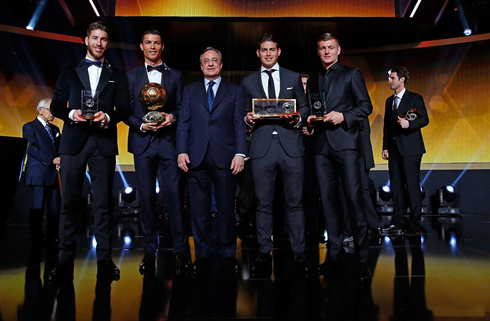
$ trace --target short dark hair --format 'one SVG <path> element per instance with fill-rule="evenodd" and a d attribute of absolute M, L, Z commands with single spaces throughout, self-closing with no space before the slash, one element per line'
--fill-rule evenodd
<path fill-rule="evenodd" d="M 162 37 L 160 33 L 157 29 L 149 29 L 147 30 L 143 33 L 143 34 L 141 38 L 141 43 L 143 43 L 144 37 L 149 34 L 154 35 L 158 35 L 160 38 L 163 44 L 163 40 Z"/>
<path fill-rule="evenodd" d="M 300 76 L 301 78 L 305 78 L 309 79 L 310 77 L 311 76 L 307 73 L 301 73 Z"/>
<path fill-rule="evenodd" d="M 214 52 L 218 53 L 221 63 L 223 63 L 222 54 L 219 50 L 214 48 L 210 46 L 209 46 L 205 48 L 201 54 L 199 60 L 201 65 L 202 63 L 202 58 L 204 54 L 208 51 L 216 51 Z"/>
<path fill-rule="evenodd" d="M 317 46 L 318 46 L 320 41 L 336 40 L 339 46 L 340 46 L 340 43 L 338 39 L 334 34 L 330 33 L 327 32 L 320 35 L 317 40 Z"/>
<path fill-rule="evenodd" d="M 97 21 L 89 24 L 89 25 L 87 28 L 87 37 L 89 37 L 92 31 L 95 30 L 100 30 L 105 31 L 109 36 L 109 28 L 107 24 L 103 21 Z"/>
<path fill-rule="evenodd" d="M 258 48 L 256 49 L 260 49 L 261 44 L 268 41 L 275 43 L 278 50 L 280 48 L 279 43 L 274 39 L 273 35 L 268 33 L 264 33 L 261 38 L 258 44 Z"/>
<path fill-rule="evenodd" d="M 403 78 L 401 77 L 405 78 L 404 84 L 406 85 L 408 83 L 409 77 L 409 73 L 406 67 L 399 66 L 391 69 L 390 69 L 389 73 L 391 74 L 392 72 L 396 73 L 399 79 Z"/>

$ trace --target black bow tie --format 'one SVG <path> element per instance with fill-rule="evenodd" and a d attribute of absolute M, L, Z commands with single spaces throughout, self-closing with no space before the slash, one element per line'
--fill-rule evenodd
<path fill-rule="evenodd" d="M 101 66 L 102 68 L 102 62 L 100 61 L 93 61 L 89 59 L 85 59 L 85 60 L 87 67 L 87 68 L 91 66 L 96 66 L 100 68 Z"/>
<path fill-rule="evenodd" d="M 161 72 L 165 69 L 164 68 L 163 64 L 159 64 L 161 65 L 153 66 L 155 67 L 148 65 L 147 66 L 147 72 L 149 72 L 153 70 L 155 70 L 159 72 Z"/>

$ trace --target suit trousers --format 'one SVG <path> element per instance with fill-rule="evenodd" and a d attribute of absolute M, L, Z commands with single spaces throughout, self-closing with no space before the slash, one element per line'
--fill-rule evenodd
<path fill-rule="evenodd" d="M 263 158 L 252 159 L 252 169 L 254 180 L 255 191 L 258 202 L 256 214 L 257 236 L 260 247 L 258 252 L 265 253 L 270 253 L 272 249 L 273 211 L 275 184 L 276 178 L 279 170 L 283 181 L 285 204 L 291 246 L 294 253 L 303 253 L 305 248 L 305 242 L 304 238 L 305 228 L 305 217 L 302 205 L 302 197 L 304 181 L 304 168 L 303 157 L 294 158 L 287 155 L 282 147 L 277 135 L 273 135 L 270 147 L 267 153 Z"/>
<path fill-rule="evenodd" d="M 144 250 L 145 254 L 154 254 L 157 248 L 158 238 L 158 231 L 156 207 L 156 186 L 157 172 L 160 172 L 159 177 L 163 178 L 159 183 L 164 185 L 160 193 L 166 193 L 172 238 L 173 247 L 176 252 L 184 251 L 189 249 L 188 237 L 185 231 L 185 227 L 181 211 L 181 204 L 179 191 L 180 171 L 177 164 L 175 153 L 175 147 L 172 141 L 168 141 L 164 138 L 153 137 L 148 147 L 141 155 L 134 155 L 134 161 L 137 178 L 141 210 L 141 218 L 144 237 Z"/>
<path fill-rule="evenodd" d="M 85 197 L 82 193 L 82 191 L 87 163 L 91 180 L 91 192 L 93 196 L 93 202 L 94 232 L 97 243 L 96 253 L 98 261 L 111 255 L 112 215 L 113 202 L 112 199 L 112 190 L 115 168 L 115 156 L 106 157 L 101 155 L 93 137 L 89 136 L 79 152 L 73 155 L 61 155 L 62 210 L 60 220 L 60 238 L 61 260 L 73 260 L 76 252 L 77 236 L 81 212 L 80 210 L 84 208 L 83 204 Z"/>
<path fill-rule="evenodd" d="M 409 200 L 411 212 L 409 222 L 409 228 L 420 228 L 421 212 L 421 201 L 422 203 L 420 188 L 420 168 L 422 155 L 418 155 L 406 157 L 402 156 L 395 145 L 389 151 L 389 162 L 388 160 L 390 179 L 390 184 L 393 195 L 394 212 L 390 223 L 399 227 L 404 227 L 405 221 L 404 217 L 407 207 L 405 200 L 406 191 L 408 191 Z"/>
<path fill-rule="evenodd" d="M 347 211 L 353 235 L 356 254 L 361 262 L 367 262 L 369 245 L 367 235 L 366 212 L 364 208 L 364 201 L 362 189 L 360 162 L 360 153 L 356 150 L 348 150 L 336 151 L 332 149 L 326 138 L 322 148 L 316 156 L 316 167 L 318 176 L 327 232 L 328 233 L 329 249 L 328 255 L 335 258 L 342 249 L 343 241 L 344 216 L 340 208 L 340 202 L 338 198 L 338 178 L 340 180 L 347 207 Z"/>
<path fill-rule="evenodd" d="M 51 185 L 29 185 L 30 203 L 29 218 L 29 222 L 32 236 L 42 238 L 42 227 L 44 211 L 46 207 L 47 217 L 47 235 L 48 239 L 58 239 L 58 225 L 59 219 L 61 198 L 58 179 Z"/>
<path fill-rule="evenodd" d="M 189 185 L 191 220 L 191 226 L 195 244 L 196 258 L 203 257 L 209 257 L 214 250 L 213 244 L 217 244 L 217 250 L 222 258 L 232 257 L 236 255 L 236 241 L 237 237 L 236 228 L 236 222 L 234 212 L 234 207 L 236 184 L 235 180 L 229 168 L 218 168 L 208 150 L 203 161 L 198 167 L 190 169 L 188 173 L 189 177 L 188 185 Z M 212 191 L 213 185 L 216 199 L 217 214 L 216 218 L 212 218 L 210 214 L 211 208 Z M 213 230 L 217 231 L 216 242 L 213 242 Z"/>

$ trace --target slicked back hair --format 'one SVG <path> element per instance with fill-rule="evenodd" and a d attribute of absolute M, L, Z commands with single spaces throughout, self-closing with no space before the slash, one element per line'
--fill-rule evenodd
<path fill-rule="evenodd" d="M 209 46 L 205 48 L 201 54 L 199 60 L 201 66 L 202 62 L 202 58 L 204 54 L 208 51 L 216 51 L 214 52 L 218 53 L 221 63 L 223 63 L 222 54 L 219 50 L 214 48 L 214 47 Z"/>
<path fill-rule="evenodd" d="M 143 33 L 143 34 L 141 38 L 141 43 L 143 43 L 144 39 L 145 36 L 149 34 L 154 35 L 158 35 L 160 38 L 163 45 L 163 40 L 161 35 L 159 31 L 156 29 L 149 29 L 147 30 Z"/>
<path fill-rule="evenodd" d="M 278 42 L 274 39 L 273 35 L 268 33 L 264 33 L 261 38 L 258 44 L 257 50 L 258 48 L 260 51 L 260 47 L 262 43 L 270 41 L 276 44 L 276 48 L 279 49 L 280 47 Z"/>
<path fill-rule="evenodd" d="M 95 30 L 100 30 L 105 31 L 109 36 L 109 28 L 107 24 L 103 21 L 97 21 L 89 24 L 89 25 L 87 28 L 87 37 L 89 37 L 92 31 Z"/>
<path fill-rule="evenodd" d="M 389 72 L 390 74 L 393 72 L 397 73 L 398 78 L 401 79 L 403 76 L 405 79 L 404 83 L 405 85 L 408 83 L 409 77 L 409 73 L 407 69 L 407 68 L 400 66 L 392 68 Z"/>

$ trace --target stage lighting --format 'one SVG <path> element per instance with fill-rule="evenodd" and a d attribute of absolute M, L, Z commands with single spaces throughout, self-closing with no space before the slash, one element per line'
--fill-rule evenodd
<path fill-rule="evenodd" d="M 454 186 L 450 185 L 446 185 L 438 190 L 438 214 L 453 215 L 459 215 L 459 208 L 457 207 L 458 195 L 456 190 Z"/>
<path fill-rule="evenodd" d="M 119 191 L 118 207 L 121 215 L 121 219 L 125 220 L 128 219 L 133 220 L 137 220 L 140 211 L 139 198 L 138 191 L 132 185 L 126 185 L 125 188 Z"/>
<path fill-rule="evenodd" d="M 464 35 L 466 36 L 470 36 L 472 34 L 472 30 L 470 28 L 466 28 L 464 31 Z"/>
<path fill-rule="evenodd" d="M 389 185 L 383 185 L 385 186 L 380 186 L 376 191 L 376 209 L 378 213 L 382 214 L 393 213 L 393 205 L 392 196 L 393 198 L 392 192 Z"/>

